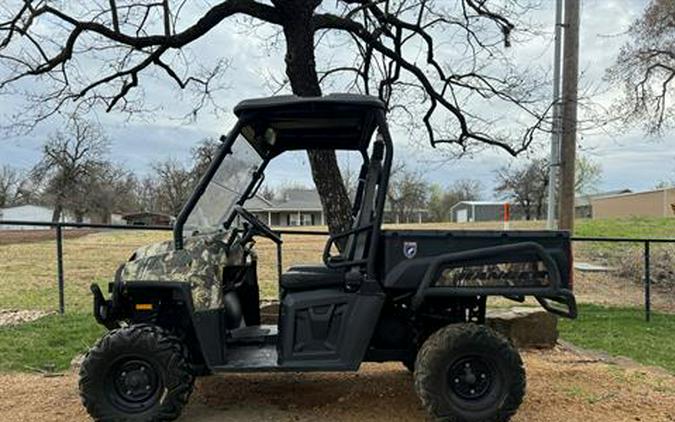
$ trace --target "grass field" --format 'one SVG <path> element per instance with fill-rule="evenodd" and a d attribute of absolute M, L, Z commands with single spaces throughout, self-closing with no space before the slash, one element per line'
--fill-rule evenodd
<path fill-rule="evenodd" d="M 0 327 L 0 372 L 62 371 L 68 367 L 73 357 L 86 351 L 105 331 L 103 327 L 97 324 L 90 313 L 75 312 L 63 316 L 55 315 L 50 315 L 35 321 L 18 326 Z"/>
<path fill-rule="evenodd" d="M 593 237 L 597 236 L 612 237 L 632 237 L 641 238 L 650 237 L 675 238 L 675 218 L 656 218 L 634 217 L 633 218 L 615 219 L 578 220 L 575 230 L 575 236 L 586 236 Z"/>
<path fill-rule="evenodd" d="M 136 248 L 149 243 L 170 239 L 170 232 L 135 232 L 112 231 L 96 233 L 64 241 L 65 294 L 67 310 L 88 310 L 90 306 L 90 295 L 88 287 L 92 282 L 106 283 L 112 276 L 119 265 L 125 261 Z M 0 309 L 32 309 L 55 310 L 58 304 L 55 246 L 54 241 L 44 241 L 25 243 L 4 244 L 0 241 Z M 621 219 L 617 220 L 580 220 L 577 224 L 577 236 L 592 236 L 675 237 L 675 219 Z M 309 236 L 286 235 L 284 239 L 284 267 L 297 263 L 320 262 L 325 236 Z M 276 254 L 274 245 L 265 239 L 258 241 L 259 268 L 263 297 L 276 298 Z M 640 246 L 602 244 L 577 244 L 575 250 L 578 256 L 593 258 L 600 256 L 605 261 L 616 261 L 624 248 Z M 503 225 L 499 223 L 473 223 L 467 224 L 435 223 L 414 225 L 387 226 L 391 228 L 435 229 L 502 229 Z M 541 229 L 544 222 L 512 222 L 511 229 Z M 317 230 L 326 230 L 321 227 L 313 227 Z M 0 230 L 0 239 L 5 235 Z"/>
<path fill-rule="evenodd" d="M 613 356 L 627 356 L 643 364 L 660 366 L 675 374 L 675 336 L 671 336 L 675 329 L 675 315 L 654 313 L 650 324 L 644 321 L 642 310 L 634 308 L 610 307 L 582 304 L 579 317 L 576 321 L 560 320 L 559 329 L 562 338 L 581 347 L 606 352 Z M 94 322 L 90 313 L 74 312 L 64 316 L 52 315 L 33 322 L 13 327 L 0 327 L 0 372 L 49 371 L 61 371 L 67 369 L 73 356 L 86 350 L 105 330 Z"/>
<path fill-rule="evenodd" d="M 583 220 L 576 226 L 575 235 L 581 237 L 614 237 L 637 238 L 675 238 L 675 218 L 635 218 L 624 219 Z M 580 242 L 575 245 L 577 255 L 586 259 L 603 262 L 612 266 L 620 265 L 623 258 L 627 256 L 638 257 L 643 248 L 643 244 L 614 242 Z M 675 244 L 653 244 L 651 249 L 655 252 L 660 248 L 675 248 Z"/>
<path fill-rule="evenodd" d="M 170 239 L 169 232 L 127 232 L 115 231 L 89 234 L 83 237 L 67 239 L 64 243 L 66 317 L 51 316 L 19 327 L 0 327 L 0 371 L 19 371 L 53 365 L 58 369 L 65 368 L 75 352 L 84 351 L 102 331 L 94 323 L 90 313 L 91 299 L 88 287 L 91 282 L 107 283 L 117 267 L 127 259 L 135 248 L 149 243 Z M 640 309 L 640 286 L 624 279 L 620 291 L 613 280 L 600 282 L 593 278 L 577 278 L 577 290 L 582 302 L 603 303 L 613 307 L 605 308 L 583 304 L 579 321 L 561 323 L 563 337 L 582 346 L 606 351 L 612 354 L 624 354 L 641 362 L 660 365 L 674 371 L 675 339 L 670 335 L 675 327 L 672 315 L 657 315 L 651 325 L 644 325 Z M 57 301 L 55 245 L 53 241 L 4 244 L 0 240 L 0 309 L 28 309 L 57 310 Z M 622 220 L 582 220 L 577 223 L 577 236 L 675 237 L 675 219 L 626 219 Z M 284 235 L 284 267 L 297 263 L 320 262 L 325 236 Z M 275 246 L 270 241 L 260 240 L 256 246 L 259 258 L 259 275 L 263 298 L 277 298 L 276 256 Z M 503 229 L 499 223 L 459 225 L 447 223 L 387 227 L 423 229 Z M 513 222 L 511 229 L 540 229 L 543 222 Z M 595 250 L 593 245 L 583 245 L 580 252 L 584 255 Z M 608 248 L 614 255 L 621 250 Z"/>
<path fill-rule="evenodd" d="M 579 316 L 577 320 L 560 320 L 559 328 L 561 337 L 566 340 L 585 348 L 606 352 L 613 356 L 625 356 L 643 364 L 660 366 L 675 374 L 675 338 L 672 334 L 675 330 L 675 314 L 652 313 L 652 321 L 648 323 L 644 320 L 644 313 L 643 309 L 616 307 L 606 307 L 588 304 L 581 304 L 579 311 Z"/>

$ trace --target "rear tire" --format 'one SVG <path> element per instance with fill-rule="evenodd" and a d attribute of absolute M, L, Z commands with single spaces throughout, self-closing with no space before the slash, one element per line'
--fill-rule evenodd
<path fill-rule="evenodd" d="M 170 421 L 179 417 L 193 389 L 194 378 L 187 360 L 187 351 L 180 340 L 159 327 L 149 324 L 139 324 L 110 331 L 93 346 L 87 354 L 81 367 L 79 384 L 81 400 L 91 417 L 98 421 Z"/>
<path fill-rule="evenodd" d="M 438 420 L 453 422 L 474 422 L 481 421 L 502 422 L 507 421 L 515 414 L 523 399 L 526 383 L 525 373 L 520 355 L 507 339 L 485 326 L 472 324 L 453 324 L 437 331 L 426 340 L 419 352 L 415 366 L 415 389 L 425 409 Z"/>

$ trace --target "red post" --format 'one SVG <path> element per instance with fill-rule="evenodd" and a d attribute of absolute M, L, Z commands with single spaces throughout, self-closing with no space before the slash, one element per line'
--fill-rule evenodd
<path fill-rule="evenodd" d="M 504 203 L 504 229 L 507 230 L 509 229 L 510 223 L 510 203 Z"/>

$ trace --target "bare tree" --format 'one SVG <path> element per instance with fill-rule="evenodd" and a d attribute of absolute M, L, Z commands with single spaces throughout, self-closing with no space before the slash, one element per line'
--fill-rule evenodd
<path fill-rule="evenodd" d="M 214 157 L 220 144 L 219 142 L 212 138 L 206 138 L 202 140 L 191 150 L 193 162 L 192 173 L 195 180 L 199 180 L 206 171 Z"/>
<path fill-rule="evenodd" d="M 534 159 L 521 166 L 507 166 L 500 168 L 497 172 L 497 184 L 494 190 L 503 198 L 512 200 L 522 210 L 527 220 L 542 218 L 547 204 L 548 172 L 548 161 L 544 159 Z M 602 168 L 600 164 L 585 156 L 578 156 L 576 162 L 575 191 L 577 195 L 588 194 L 597 191 L 599 183 L 602 179 Z"/>
<path fill-rule="evenodd" d="M 22 180 L 22 174 L 20 170 L 10 165 L 3 165 L 0 169 L 0 208 L 4 208 L 13 205 L 17 197 L 20 184 Z"/>
<path fill-rule="evenodd" d="M 275 28 L 285 41 L 285 78 L 276 77 L 283 89 L 287 86 L 298 96 L 321 96 L 323 89 L 344 82 L 344 88 L 381 96 L 390 111 L 413 123 L 406 126 L 424 130 L 431 144 L 448 143 L 465 153 L 473 144 L 498 147 L 514 155 L 528 148 L 535 132 L 544 126 L 547 107 L 535 95 L 539 82 L 517 68 L 500 49 L 510 44 L 515 26 L 531 6 L 524 0 L 506 0 L 495 6 L 481 0 L 463 0 L 449 3 L 424 0 L 339 0 L 332 2 L 297 0 L 273 0 L 265 3 L 253 0 L 224 0 L 212 2 L 208 6 L 188 5 L 185 0 L 154 2 L 92 2 L 83 0 L 59 3 L 43 0 L 20 0 L 0 8 L 0 61 L 5 69 L 0 78 L 0 92 L 18 86 L 28 78 L 46 84 L 44 92 L 24 88 L 30 108 L 23 121 L 30 126 L 47 118 L 74 101 L 84 110 L 97 106 L 133 113 L 143 109 L 142 80 L 162 74 L 180 88 L 195 93 L 193 113 L 208 105 L 218 108 L 213 93 L 228 61 L 222 59 L 206 69 L 190 69 L 205 60 L 193 60 L 189 47 L 231 18 L 242 17 L 250 29 L 262 24 Z M 351 221 L 350 202 L 339 171 L 334 151 L 309 151 L 312 174 L 332 233 L 347 230 Z M 507 105 L 515 107 L 526 124 L 517 128 L 519 136 L 510 131 L 497 131 L 494 116 Z M 338 46 L 344 59 L 317 64 L 316 50 Z"/>
<path fill-rule="evenodd" d="M 88 175 L 82 184 L 79 184 L 77 190 L 80 193 L 68 201 L 68 207 L 74 214 L 77 220 L 81 221 L 86 214 L 93 217 L 100 223 L 110 223 L 112 212 L 123 213 L 138 210 L 138 199 L 136 195 L 138 188 L 138 182 L 134 174 L 130 171 L 121 167 L 107 163 Z"/>
<path fill-rule="evenodd" d="M 502 198 L 512 200 L 524 214 L 527 220 L 536 219 L 540 219 L 543 215 L 545 208 L 548 183 L 548 165 L 545 159 L 535 159 L 524 165 L 519 167 L 503 167 L 497 170 L 497 184 L 494 189 Z"/>
<path fill-rule="evenodd" d="M 260 188 L 257 194 L 259 196 L 264 199 L 268 201 L 273 201 L 276 197 L 274 189 L 265 184 L 263 184 Z"/>
<path fill-rule="evenodd" d="M 107 163 L 105 156 L 108 150 L 109 141 L 97 126 L 89 122 L 73 117 L 69 122 L 66 132 L 59 131 L 52 135 L 43 147 L 41 161 L 32 169 L 32 179 L 43 186 L 44 194 L 54 206 L 52 221 L 60 221 L 63 210 L 74 203 L 80 203 L 84 188 L 91 182 L 91 178 L 100 171 Z"/>
<path fill-rule="evenodd" d="M 158 196 L 158 180 L 149 174 L 141 179 L 135 189 L 134 194 L 137 199 L 138 208 L 142 211 L 156 211 L 160 210 Z"/>
<path fill-rule="evenodd" d="M 167 213 L 174 216 L 178 214 L 186 202 L 194 186 L 194 176 L 191 171 L 179 162 L 175 160 L 170 159 L 165 161 L 156 163 L 153 165 L 156 181 L 156 204 L 160 211 Z"/>
<path fill-rule="evenodd" d="M 598 187 L 602 179 L 602 167 L 600 163 L 592 160 L 586 156 L 578 156 L 576 161 L 575 190 L 576 194 L 579 195 L 593 193 L 598 191 Z"/>
<path fill-rule="evenodd" d="M 349 163 L 345 163 L 340 169 L 341 176 L 348 195 L 351 198 L 353 198 L 356 192 L 358 186 L 359 180 L 360 175 L 358 169 L 354 169 Z"/>
<path fill-rule="evenodd" d="M 667 125 L 672 124 L 674 113 L 673 104 L 673 86 L 675 82 L 675 3 L 671 0 L 652 0 L 640 17 L 636 19 L 628 31 L 629 41 L 622 47 L 614 65 L 609 69 L 607 75 L 610 82 L 623 86 L 623 95 L 618 107 L 615 109 L 622 124 L 635 125 L 642 125 L 648 133 L 657 134 Z"/>
<path fill-rule="evenodd" d="M 666 188 L 675 187 L 675 170 L 672 170 L 668 175 L 660 180 L 655 184 L 655 188 L 657 189 L 661 189 Z"/>
<path fill-rule="evenodd" d="M 391 173 L 387 195 L 387 202 L 392 213 L 394 221 L 399 222 L 417 222 L 416 213 L 426 208 L 428 197 L 428 184 L 421 173 L 411 170 L 403 163 L 400 163 L 393 168 Z"/>
<path fill-rule="evenodd" d="M 468 179 L 462 179 L 445 188 L 437 184 L 432 185 L 429 190 L 431 192 L 429 197 L 428 206 L 429 213 L 432 221 L 439 222 L 449 221 L 450 217 L 450 211 L 453 206 L 459 202 L 463 201 L 478 200 L 482 189 L 480 181 Z"/>
<path fill-rule="evenodd" d="M 14 201 L 15 205 L 20 205 L 39 204 L 41 201 L 41 197 L 40 193 L 39 188 L 36 184 L 32 179 L 32 175 L 28 171 L 26 175 L 19 184 L 16 190 L 16 195 Z"/>

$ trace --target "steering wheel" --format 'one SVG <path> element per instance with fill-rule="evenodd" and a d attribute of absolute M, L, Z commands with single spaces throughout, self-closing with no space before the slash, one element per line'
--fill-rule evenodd
<path fill-rule="evenodd" d="M 268 238 L 277 244 L 282 244 L 283 242 L 280 236 L 270 229 L 269 227 L 253 214 L 241 206 L 238 205 L 234 207 L 235 212 L 245 219 L 248 222 L 262 235 Z"/>

